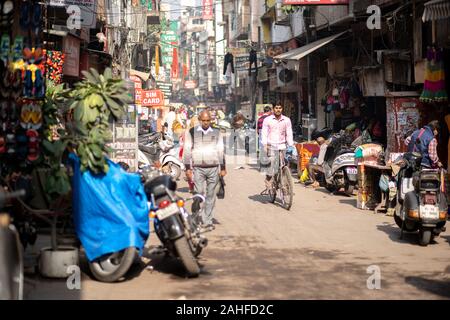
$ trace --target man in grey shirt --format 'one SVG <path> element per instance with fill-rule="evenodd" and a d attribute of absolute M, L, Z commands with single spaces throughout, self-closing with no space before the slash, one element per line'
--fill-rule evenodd
<path fill-rule="evenodd" d="M 186 132 L 185 136 L 183 156 L 183 161 L 186 167 L 186 177 L 190 180 L 194 180 L 194 192 L 200 194 L 205 195 L 206 189 L 206 200 L 202 216 L 203 223 L 207 229 L 213 229 L 213 210 L 216 198 L 216 191 L 219 181 L 219 175 L 223 178 L 226 174 L 224 145 L 223 142 L 223 137 L 220 131 L 211 127 L 211 115 L 209 111 L 204 111 L 200 113 L 199 119 L 200 125 L 192 128 Z"/>

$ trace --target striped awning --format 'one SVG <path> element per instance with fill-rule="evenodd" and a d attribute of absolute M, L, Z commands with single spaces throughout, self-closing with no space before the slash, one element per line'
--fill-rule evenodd
<path fill-rule="evenodd" d="M 422 22 L 433 21 L 443 19 L 450 18 L 450 1 L 446 0 L 434 0 L 428 2 L 424 4 L 424 12 L 422 18 Z"/>

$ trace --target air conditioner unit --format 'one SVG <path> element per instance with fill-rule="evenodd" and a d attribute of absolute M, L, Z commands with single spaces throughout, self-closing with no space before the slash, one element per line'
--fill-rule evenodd
<path fill-rule="evenodd" d="M 279 89 L 286 88 L 292 88 L 297 86 L 298 82 L 298 76 L 297 71 L 288 68 L 282 65 L 278 65 L 280 66 L 277 66 L 277 70 L 276 74 L 277 86 L 281 88 Z"/>

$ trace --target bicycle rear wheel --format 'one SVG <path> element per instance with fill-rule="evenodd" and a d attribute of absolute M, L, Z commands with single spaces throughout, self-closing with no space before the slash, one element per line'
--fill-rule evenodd
<path fill-rule="evenodd" d="M 282 203 L 284 208 L 289 211 L 291 207 L 293 202 L 293 182 L 290 170 L 287 166 L 282 167 L 281 183 Z"/>
<path fill-rule="evenodd" d="M 269 198 L 271 203 L 274 203 L 276 199 L 277 192 L 277 188 L 278 182 L 277 184 L 278 176 L 276 175 L 272 177 L 272 189 L 271 187 L 268 191 Z"/>

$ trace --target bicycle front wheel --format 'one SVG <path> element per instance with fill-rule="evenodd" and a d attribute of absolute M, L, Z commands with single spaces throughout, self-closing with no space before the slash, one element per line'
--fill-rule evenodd
<path fill-rule="evenodd" d="M 291 207 L 293 202 L 293 182 L 290 170 L 287 166 L 284 166 L 282 170 L 281 183 L 281 187 L 282 199 L 283 205 L 286 210 L 290 210 Z"/>

